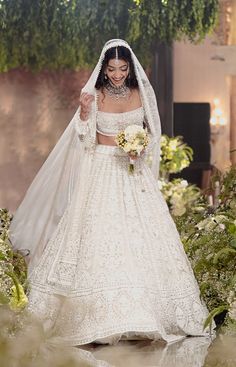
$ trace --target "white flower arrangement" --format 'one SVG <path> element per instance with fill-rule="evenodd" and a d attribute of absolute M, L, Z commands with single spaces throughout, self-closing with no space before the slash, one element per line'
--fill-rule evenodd
<path fill-rule="evenodd" d="M 179 136 L 171 138 L 166 135 L 162 135 L 160 141 L 161 146 L 160 173 L 162 177 L 166 177 L 167 174 L 181 172 L 184 168 L 188 167 L 193 157 L 193 150 L 183 142 L 183 137 Z"/>
<path fill-rule="evenodd" d="M 196 225 L 197 229 L 202 230 L 204 229 L 205 231 L 209 232 L 213 230 L 214 230 L 217 232 L 219 232 L 225 230 L 225 223 L 228 222 L 229 222 L 229 218 L 228 218 L 224 215 L 210 215 L 205 219 L 201 221 Z"/>
<path fill-rule="evenodd" d="M 193 209 L 181 216 L 174 218 L 186 252 L 189 258 L 200 287 L 201 296 L 205 302 L 210 312 L 204 326 L 206 326 L 212 323 L 213 319 L 221 321 L 220 332 L 229 335 L 236 335 L 236 218 L 236 168 L 231 166 L 231 169 L 223 175 L 217 174 L 212 178 L 212 182 L 220 182 L 216 185 L 218 189 L 214 196 L 217 198 L 214 205 L 209 205 L 207 198 L 201 195 L 198 201 L 193 205 Z M 195 209 L 202 206 L 201 212 Z M 210 188 L 212 193 L 212 185 Z M 220 314 L 220 318 L 216 318 Z"/>
<path fill-rule="evenodd" d="M 173 216 L 181 216 L 186 213 L 187 210 L 193 207 L 194 204 L 200 196 L 200 190 L 194 185 L 189 185 L 187 181 L 182 179 L 175 179 L 169 182 L 162 179 L 158 181 L 158 185 L 169 207 L 170 211 Z"/>

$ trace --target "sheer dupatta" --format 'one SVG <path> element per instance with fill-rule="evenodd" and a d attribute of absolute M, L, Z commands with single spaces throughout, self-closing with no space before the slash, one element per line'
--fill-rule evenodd
<path fill-rule="evenodd" d="M 10 238 L 16 250 L 29 249 L 30 253 L 29 272 L 34 267 L 63 215 L 67 207 L 73 200 L 73 195 L 76 190 L 77 199 L 81 200 L 85 200 L 86 196 L 86 190 L 89 190 L 88 180 L 90 171 L 92 169 L 93 153 L 96 143 L 96 119 L 97 105 L 95 97 L 92 107 L 88 123 L 88 134 L 83 142 L 78 139 L 78 133 L 76 127 L 79 120 L 80 108 L 77 111 L 64 132 L 32 182 L 15 214 L 10 227 Z M 160 120 L 157 105 L 156 98 L 152 87 L 141 65 L 130 47 L 125 41 L 118 39 L 107 41 L 102 51 L 98 62 L 83 90 L 96 96 L 95 84 L 101 68 L 103 59 L 106 51 L 110 48 L 118 46 L 125 46 L 130 50 L 135 69 L 136 79 L 137 77 L 141 97 L 152 142 L 149 151 L 152 157 L 152 170 L 156 178 L 158 174 L 160 153 L 159 152 L 160 147 L 159 143 L 161 134 Z"/>

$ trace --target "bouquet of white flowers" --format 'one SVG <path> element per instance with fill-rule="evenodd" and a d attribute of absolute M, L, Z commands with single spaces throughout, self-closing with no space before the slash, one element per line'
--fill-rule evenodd
<path fill-rule="evenodd" d="M 148 134 L 147 129 L 145 129 L 139 126 L 134 124 L 127 127 L 125 130 L 118 133 L 115 139 L 115 141 L 119 147 L 125 151 L 127 153 L 134 156 L 140 156 L 141 152 L 146 148 L 149 142 Z M 134 164 L 135 160 L 130 157 L 129 172 L 132 173 L 134 172 Z"/>

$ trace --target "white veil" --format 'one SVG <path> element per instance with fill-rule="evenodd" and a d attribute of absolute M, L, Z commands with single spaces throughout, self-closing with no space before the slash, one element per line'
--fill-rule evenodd
<path fill-rule="evenodd" d="M 86 185 L 89 173 L 92 166 L 92 153 L 96 143 L 96 122 L 97 102 L 95 97 L 89 119 L 89 135 L 85 142 L 80 141 L 75 127 L 79 117 L 80 109 L 79 107 L 66 129 L 44 163 L 29 187 L 23 200 L 17 209 L 10 227 L 10 238 L 15 249 L 21 250 L 26 249 L 30 249 L 30 265 L 34 264 L 42 253 L 48 241 L 61 219 L 66 208 L 72 200 L 74 190 L 81 188 L 81 200 L 84 200 L 89 185 Z M 152 160 L 152 169 L 155 176 L 158 177 L 159 162 L 160 156 L 159 149 L 159 144 L 161 133 L 161 128 L 156 99 L 153 89 L 141 65 L 129 45 L 125 41 L 118 39 L 107 41 L 102 51 L 98 62 L 83 90 L 96 96 L 95 84 L 102 66 L 102 62 L 106 51 L 110 48 L 118 46 L 124 46 L 130 50 L 133 62 L 148 125 L 152 140 L 151 150 Z"/>

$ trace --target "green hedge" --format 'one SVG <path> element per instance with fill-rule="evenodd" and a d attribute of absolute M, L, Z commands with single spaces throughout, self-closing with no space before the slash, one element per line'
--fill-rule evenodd
<path fill-rule="evenodd" d="M 218 0 L 168 0 L 148 0 L 144 1 L 132 0 L 41 0 L 37 1 L 27 0 L 0 0 L 0 72 L 19 67 L 24 67 L 34 70 L 68 68 L 73 69 L 93 66 L 104 42 L 111 38 L 123 38 L 131 42 L 134 49 L 147 65 L 150 60 L 153 43 L 159 41 L 170 41 L 184 37 L 193 41 L 201 39 L 213 28 L 216 22 L 218 10 Z"/>

